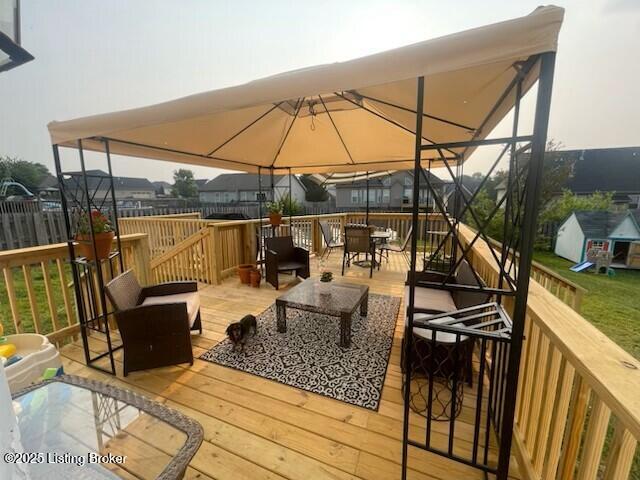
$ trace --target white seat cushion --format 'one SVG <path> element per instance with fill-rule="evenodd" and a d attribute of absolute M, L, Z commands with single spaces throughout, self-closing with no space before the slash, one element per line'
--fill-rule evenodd
<path fill-rule="evenodd" d="M 431 288 L 415 287 L 415 298 L 414 305 L 416 309 L 426 309 L 439 312 L 450 312 L 458 309 L 449 291 Z M 405 304 L 408 305 L 409 287 L 405 286 Z"/>
<path fill-rule="evenodd" d="M 198 292 L 186 292 L 188 293 L 183 293 L 158 296 L 151 296 L 144 299 L 142 305 L 167 304 L 170 303 L 186 303 L 189 322 L 190 327 L 193 327 L 195 321 L 200 307 L 200 304 Z"/>

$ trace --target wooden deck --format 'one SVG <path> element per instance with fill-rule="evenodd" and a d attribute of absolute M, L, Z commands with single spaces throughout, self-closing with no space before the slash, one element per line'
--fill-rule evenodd
<path fill-rule="evenodd" d="M 188 469 L 186 478 L 245 479 L 399 479 L 401 470 L 402 400 L 401 390 L 400 349 L 402 326 L 399 317 L 379 411 L 374 412 L 248 374 L 196 359 L 193 366 L 183 365 L 133 373 L 126 378 L 119 373 L 115 378 L 85 366 L 80 344 L 71 344 L 62 349 L 65 372 L 101 380 L 134 390 L 179 410 L 200 422 L 204 428 L 205 440 Z M 259 290 L 240 284 L 235 277 L 218 286 L 201 286 L 201 296 L 204 333 L 192 337 L 196 357 L 224 338 L 224 331 L 228 323 L 248 313 L 258 314 L 272 304 L 279 293 L 264 283 Z M 480 471 L 430 453 L 410 448 L 410 478 L 452 480 L 485 478 Z M 158 471 L 153 459 L 167 454 L 162 451 L 173 440 L 148 425 L 143 432 L 128 432 L 127 447 L 142 453 L 150 460 L 123 465 L 132 478 L 152 478 Z M 369 284 L 371 292 L 402 297 L 406 265 L 401 255 L 394 255 L 370 280 L 367 269 L 352 266 L 345 275 L 344 281 Z M 457 448 L 470 450 L 473 431 L 468 411 L 463 410 L 456 428 Z M 433 441 L 444 446 L 448 424 L 435 423 Z M 412 414 L 412 435 L 423 437 L 424 419 Z M 335 250 L 328 264 L 339 280 L 341 252 Z M 475 402 L 474 391 L 467 389 L 464 404 Z M 101 340 L 94 336 L 91 341 L 96 350 L 102 350 Z M 313 259 L 312 274 L 318 275 L 317 260 Z"/>

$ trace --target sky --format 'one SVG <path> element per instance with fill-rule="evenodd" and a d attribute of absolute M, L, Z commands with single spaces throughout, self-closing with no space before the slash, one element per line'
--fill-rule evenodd
<path fill-rule="evenodd" d="M 45 164 L 54 171 L 47 122 L 61 120 L 148 105 L 207 90 L 230 86 L 293 69 L 350 59 L 530 13 L 539 3 L 525 0 L 443 1 L 418 0 L 408 1 L 279 1 L 156 0 L 152 1 L 113 0 L 22 0 L 22 44 L 36 60 L 0 75 L 0 154 Z M 640 0 L 557 0 L 556 4 L 567 9 L 560 37 L 549 130 L 549 135 L 567 148 L 596 148 L 640 145 Z M 133 158 L 113 157 L 114 174 L 170 181 L 174 170 L 183 165 Z M 492 160 L 487 152 L 478 151 L 470 161 L 471 170 L 485 170 Z M 213 178 L 222 170 L 193 166 L 197 178 Z M 532 118 L 533 90 L 523 104 L 523 118 Z M 498 126 L 495 133 L 509 133 L 506 122 Z M 89 158 L 89 167 L 102 167 L 96 158 Z M 524 129 L 532 123 L 523 120 Z"/>

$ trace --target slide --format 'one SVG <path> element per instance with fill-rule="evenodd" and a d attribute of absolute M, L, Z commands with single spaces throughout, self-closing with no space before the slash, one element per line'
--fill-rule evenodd
<path fill-rule="evenodd" d="M 576 272 L 580 272 L 584 271 L 593 266 L 594 266 L 594 263 L 588 261 L 584 261 L 584 262 L 579 263 L 571 267 L 570 268 L 571 271 Z"/>

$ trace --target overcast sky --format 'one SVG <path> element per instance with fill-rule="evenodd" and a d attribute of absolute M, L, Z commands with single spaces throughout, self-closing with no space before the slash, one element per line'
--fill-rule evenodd
<path fill-rule="evenodd" d="M 233 85 L 284 71 L 324 63 L 345 60 L 530 13 L 539 2 L 522 0 L 448 1 L 274 1 L 155 0 L 151 1 L 114 0 L 22 0 L 22 45 L 35 56 L 35 61 L 0 75 L 0 155 L 15 156 L 53 166 L 47 122 L 143 106 L 199 92 Z M 567 11 L 560 37 L 549 135 L 570 148 L 586 148 L 640 145 L 640 0 L 557 0 Z M 176 164 L 139 159 L 116 157 L 113 170 L 116 175 L 140 176 L 155 180 L 170 180 Z M 221 170 L 193 167 L 197 178 L 213 178 Z M 481 169 L 490 161 L 479 154 L 472 169 Z M 522 115 L 526 115 L 533 102 L 527 101 Z"/>

